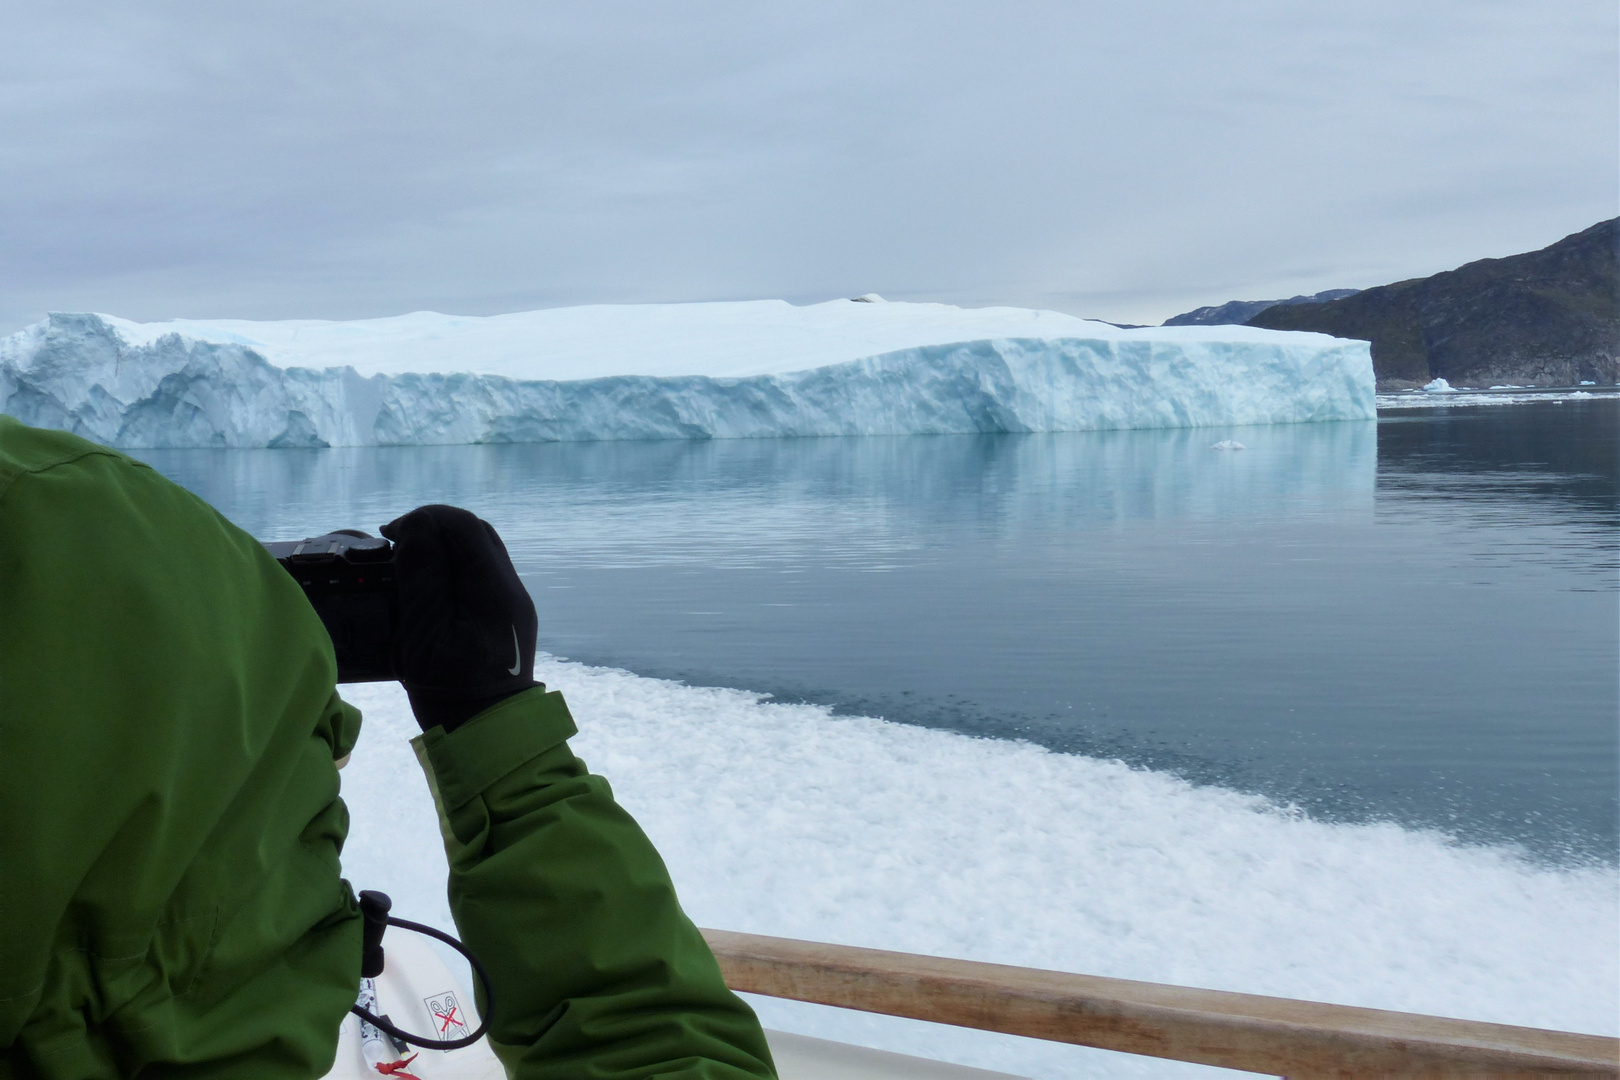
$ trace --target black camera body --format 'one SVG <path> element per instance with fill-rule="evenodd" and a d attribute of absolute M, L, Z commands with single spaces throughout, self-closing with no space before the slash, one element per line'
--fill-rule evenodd
<path fill-rule="evenodd" d="M 301 541 L 267 542 L 263 544 L 303 589 L 332 640 L 338 668 L 337 682 L 368 682 L 396 680 L 392 657 L 394 632 L 398 622 L 398 590 L 391 543 L 355 530 L 339 530 Z"/>

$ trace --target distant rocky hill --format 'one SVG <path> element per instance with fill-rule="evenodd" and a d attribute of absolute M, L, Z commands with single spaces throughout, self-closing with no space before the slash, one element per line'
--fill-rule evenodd
<path fill-rule="evenodd" d="M 1609 385 L 1620 380 L 1620 219 L 1610 219 L 1535 252 L 1469 263 L 1455 270 L 1378 287 L 1327 302 L 1273 305 L 1249 318 L 1246 324 L 1273 329 L 1304 330 L 1369 341 L 1379 389 L 1399 389 L 1442 378 L 1455 385 L 1572 385 L 1586 379 Z"/>
<path fill-rule="evenodd" d="M 1197 325 L 1224 325 L 1243 324 L 1263 311 L 1279 305 L 1294 305 L 1326 302 L 1354 295 L 1359 291 L 1354 289 L 1334 289 L 1308 296 L 1298 295 L 1287 299 L 1258 301 L 1232 301 L 1216 306 L 1206 306 L 1173 317 L 1163 322 L 1164 326 Z"/>

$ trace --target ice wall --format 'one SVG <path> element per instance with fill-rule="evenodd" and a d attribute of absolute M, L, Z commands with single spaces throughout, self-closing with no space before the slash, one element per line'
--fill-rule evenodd
<path fill-rule="evenodd" d="M 452 372 L 471 361 L 452 345 L 435 352 L 435 323 L 418 321 L 415 337 L 388 339 L 418 370 L 356 370 L 355 366 L 278 366 L 265 356 L 298 334 L 245 334 L 240 327 L 284 327 L 292 324 L 184 324 L 187 335 L 93 314 L 59 314 L 0 341 L 0 410 L 33 425 L 65 429 L 119 447 L 272 447 L 1016 432 L 1260 424 L 1373 418 L 1374 383 L 1368 345 L 1317 335 L 1222 327 L 1124 330 L 1042 311 L 996 319 L 941 305 L 894 305 L 881 335 L 863 334 L 852 303 L 849 332 L 840 334 L 840 308 L 817 314 L 822 324 L 784 328 L 773 345 L 771 311 L 819 311 L 783 305 L 750 314 L 752 375 L 715 375 L 704 370 L 739 370 L 735 362 L 706 364 L 699 346 L 665 348 L 662 368 L 696 374 L 614 374 L 612 357 L 596 360 L 601 377 L 561 379 Z M 924 343 L 792 371 L 794 356 L 832 357 L 909 337 Z M 320 324 L 329 340 L 365 343 L 368 324 Z M 1003 328 L 1040 334 L 939 341 L 940 336 Z M 746 305 L 671 305 L 700 330 L 704 308 L 731 309 Z M 304 347 L 297 356 L 315 362 L 332 353 Z M 522 373 L 524 364 L 506 359 L 500 369 Z M 647 366 L 626 359 L 618 370 Z"/>

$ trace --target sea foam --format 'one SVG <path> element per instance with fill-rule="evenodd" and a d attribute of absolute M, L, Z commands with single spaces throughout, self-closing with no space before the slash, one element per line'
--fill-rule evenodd
<path fill-rule="evenodd" d="M 693 920 L 709 927 L 1118 977 L 1596 1033 L 1615 1034 L 1620 1010 L 1620 882 L 1613 867 L 1534 867 L 1510 849 L 1459 845 L 1444 836 L 1387 825 L 1326 824 L 1255 797 L 1110 762 L 770 701 L 739 690 L 692 687 L 542 656 L 536 676 L 565 693 L 582 730 L 573 745 L 657 842 Z M 399 913 L 449 927 L 443 855 L 427 790 L 405 741 L 416 729 L 403 694 L 394 683 L 342 688 L 366 713 L 366 729 L 343 780 L 354 823 L 344 870 L 357 886 L 390 891 Z M 1218 1070 L 755 997 L 767 1026 L 1037 1077 L 1194 1075 Z"/>

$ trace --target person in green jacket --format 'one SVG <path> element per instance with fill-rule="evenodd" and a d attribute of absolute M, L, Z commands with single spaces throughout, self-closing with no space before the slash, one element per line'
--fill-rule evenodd
<path fill-rule="evenodd" d="M 354 748 L 361 716 L 337 696 L 331 641 L 299 588 L 259 544 L 197 498 L 127 456 L 61 432 L 38 431 L 0 415 L 0 1047 L 0 1079 L 85 1080 L 119 1077 L 321 1077 L 332 1065 L 340 1023 L 356 995 L 361 952 L 359 909 L 338 861 L 348 825 L 335 763 Z M 397 665 L 424 733 L 415 743 L 438 805 L 450 867 L 451 910 L 463 937 L 493 977 L 490 1041 L 512 1077 L 745 1079 L 773 1076 L 770 1054 L 752 1011 L 725 988 L 713 956 L 678 904 L 666 870 L 645 835 L 566 745 L 575 728 L 561 696 L 533 682 L 535 612 L 492 528 L 464 511 L 428 506 L 391 523 L 402 598 Z"/>

